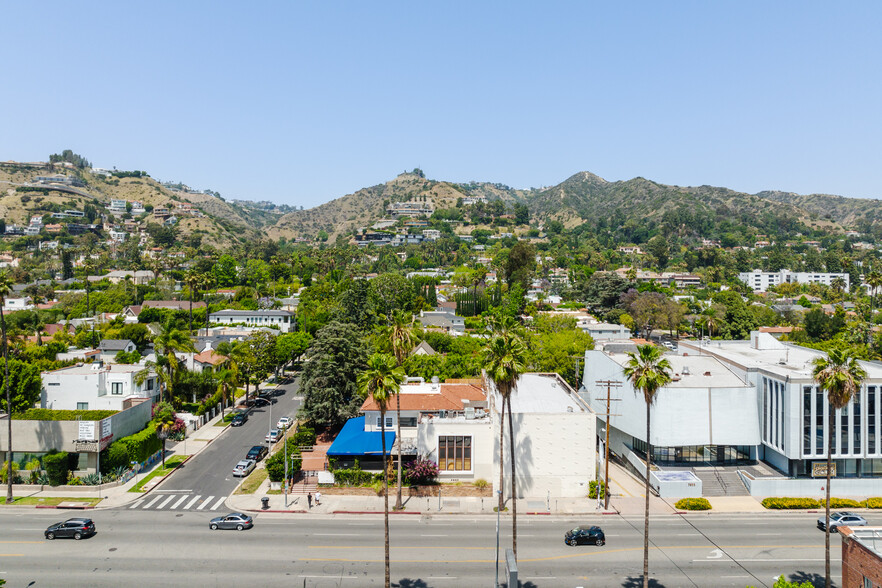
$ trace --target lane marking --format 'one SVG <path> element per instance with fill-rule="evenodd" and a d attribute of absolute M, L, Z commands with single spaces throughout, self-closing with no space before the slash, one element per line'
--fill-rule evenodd
<path fill-rule="evenodd" d="M 45 542 L 43 541 L 23 541 L 7 540 L 3 540 L 5 541 L 0 541 L 0 544 L 41 544 Z"/>
<path fill-rule="evenodd" d="M 314 536 L 367 536 L 363 534 L 338 533 L 315 533 Z"/>
<path fill-rule="evenodd" d="M 139 507 L 142 503 L 144 503 L 146 499 L 143 498 L 138 500 L 129 507 L 130 509 L 134 509 Z"/>
<path fill-rule="evenodd" d="M 734 560 L 730 559 L 712 559 L 692 560 L 693 563 L 699 562 L 718 563 L 725 563 L 730 564 L 734 562 L 825 562 L 824 558 L 811 559 L 807 558 L 749 558 L 745 559 L 738 559 Z M 841 562 L 841 558 L 831 558 L 831 562 Z"/>
<path fill-rule="evenodd" d="M 215 497 L 212 495 L 205 499 L 202 504 L 198 507 L 197 506 L 197 510 L 201 510 L 207 506 L 210 501 Z"/>
<path fill-rule="evenodd" d="M 0 554 L 0 557 L 24 557 L 24 554 Z"/>
<path fill-rule="evenodd" d="M 150 502 L 144 506 L 144 509 L 148 509 L 150 508 L 164 497 L 163 495 L 158 495 Z"/>
<path fill-rule="evenodd" d="M 210 510 L 214 511 L 215 510 L 216 510 L 222 505 L 226 498 L 225 496 L 221 496 L 215 504 Z"/>
<path fill-rule="evenodd" d="M 447 537 L 450 535 L 444 534 L 423 534 L 420 536 L 425 537 Z"/>
<path fill-rule="evenodd" d="M 758 533 L 757 536 L 778 536 L 782 535 L 782 533 Z"/>
<path fill-rule="evenodd" d="M 176 496 L 174 495 L 170 495 L 166 498 L 167 499 L 155 507 L 158 510 L 163 509 L 166 505 L 176 498 Z"/>
<path fill-rule="evenodd" d="M 194 497 L 187 505 L 183 507 L 185 510 L 189 510 L 201 497 L 201 495 L 197 495 L 199 496 Z"/>
<path fill-rule="evenodd" d="M 180 497 L 180 499 L 170 506 L 170 510 L 172 510 L 177 509 L 179 505 L 189 498 L 188 494 Z"/>

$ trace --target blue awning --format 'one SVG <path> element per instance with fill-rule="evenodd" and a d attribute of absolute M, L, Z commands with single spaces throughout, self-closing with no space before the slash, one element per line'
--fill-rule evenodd
<path fill-rule="evenodd" d="M 365 431 L 365 416 L 349 419 L 327 452 L 328 456 L 345 456 L 378 455 L 382 454 L 381 432 Z M 386 448 L 387 453 L 391 453 L 395 438 L 395 431 L 387 430 L 385 434 Z"/>

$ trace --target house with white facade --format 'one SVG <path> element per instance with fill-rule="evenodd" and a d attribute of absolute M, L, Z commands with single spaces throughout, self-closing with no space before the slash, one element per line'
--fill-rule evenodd
<path fill-rule="evenodd" d="M 501 400 L 490 380 L 458 381 L 454 383 L 425 382 L 413 377 L 389 403 L 385 417 L 387 453 L 394 459 L 400 443 L 404 462 L 419 455 L 438 463 L 440 479 L 448 482 L 486 480 L 497 486 L 499 482 L 499 441 Z M 589 482 L 595 478 L 596 458 L 594 434 L 595 414 L 558 374 L 527 373 L 521 376 L 517 390 L 512 396 L 512 412 L 515 425 L 518 486 L 519 497 L 545 497 L 549 494 L 558 497 L 582 497 L 587 494 Z M 349 420 L 327 453 L 341 464 L 350 463 L 357 459 L 364 469 L 381 469 L 380 412 L 372 399 L 367 399 L 360 408 L 363 416 Z M 396 439 L 396 409 L 401 402 L 401 439 Z M 503 485 L 507 494 L 510 485 L 509 470 L 506 466 Z M 509 454 L 507 433 L 503 449 L 507 460 Z"/>
<path fill-rule="evenodd" d="M 23 310 L 30 310 L 34 308 L 31 297 L 29 296 L 25 296 L 21 297 L 13 297 L 5 298 L 4 302 L 2 305 L 4 312 L 13 312 Z"/>
<path fill-rule="evenodd" d="M 261 327 L 278 327 L 281 332 L 288 332 L 293 329 L 295 313 L 287 310 L 258 310 L 254 311 L 246 310 L 227 309 L 209 314 L 209 322 L 221 325 L 228 324 L 243 324 L 248 326 Z"/>
<path fill-rule="evenodd" d="M 803 284 L 816 283 L 828 286 L 832 285 L 833 281 L 840 278 L 844 281 L 844 290 L 850 290 L 850 277 L 848 273 L 812 272 L 794 272 L 788 269 L 782 269 L 777 272 L 766 272 L 756 269 L 751 272 L 740 272 L 738 278 L 756 292 L 765 292 L 769 287 L 787 283 L 796 283 Z"/>
<path fill-rule="evenodd" d="M 155 402 L 160 394 L 159 381 L 156 375 L 152 374 L 141 384 L 136 383 L 136 374 L 144 369 L 144 365 L 104 364 L 99 361 L 94 363 L 79 365 L 41 373 L 42 385 L 40 407 L 59 410 L 123 410 L 135 402 L 142 402 L 144 398 Z"/>

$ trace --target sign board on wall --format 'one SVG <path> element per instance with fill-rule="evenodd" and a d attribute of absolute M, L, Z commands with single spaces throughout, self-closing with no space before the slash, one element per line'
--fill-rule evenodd
<path fill-rule="evenodd" d="M 95 441 L 97 440 L 96 435 L 96 421 L 82 421 L 82 420 L 78 422 L 78 440 Z"/>
<path fill-rule="evenodd" d="M 112 435 L 112 431 L 111 425 L 112 421 L 111 418 L 106 418 L 101 421 L 101 434 L 100 438 L 104 439 Z"/>
<path fill-rule="evenodd" d="M 827 466 L 826 462 L 812 462 L 812 477 L 826 477 L 827 473 Z M 831 470 L 830 474 L 832 478 L 836 476 L 836 464 L 834 461 L 831 465 Z"/>

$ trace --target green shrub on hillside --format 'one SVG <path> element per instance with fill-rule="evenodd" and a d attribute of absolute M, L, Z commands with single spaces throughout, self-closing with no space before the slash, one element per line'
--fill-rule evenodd
<path fill-rule="evenodd" d="M 704 498 L 683 498 L 675 503 L 675 508 L 682 510 L 709 510 L 712 508 L 710 502 Z"/>

